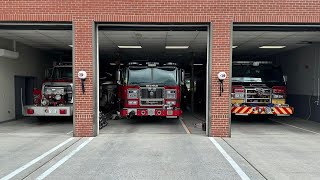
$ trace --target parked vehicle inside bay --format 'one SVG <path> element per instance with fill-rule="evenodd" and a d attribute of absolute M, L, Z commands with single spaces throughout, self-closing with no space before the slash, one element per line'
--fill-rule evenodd
<path fill-rule="evenodd" d="M 59 64 L 54 63 L 53 67 L 50 71 L 46 69 L 46 80 L 42 84 L 41 89 L 34 89 L 33 94 L 33 105 L 23 105 L 22 112 L 24 116 L 46 117 L 73 116 L 73 82 L 72 63 L 66 62 L 57 63 Z"/>
<path fill-rule="evenodd" d="M 148 62 L 144 65 L 132 62 L 118 72 L 118 81 L 119 83 L 118 94 L 120 105 L 120 114 L 122 117 L 145 116 L 154 116 L 172 118 L 177 118 L 182 116 L 181 103 L 181 90 L 184 78 L 184 70 L 180 68 L 174 63 L 168 63 L 161 65 L 156 62 Z"/>
<path fill-rule="evenodd" d="M 245 115 L 245 116 L 254 114 L 263 115 L 288 116 L 292 115 L 295 109 L 286 103 L 286 83 L 287 79 L 283 74 L 280 66 L 276 66 L 270 61 L 261 61 L 257 62 L 249 61 L 234 61 L 232 66 L 233 70 L 232 81 L 231 106 L 232 104 L 231 113 L 234 115 Z"/>

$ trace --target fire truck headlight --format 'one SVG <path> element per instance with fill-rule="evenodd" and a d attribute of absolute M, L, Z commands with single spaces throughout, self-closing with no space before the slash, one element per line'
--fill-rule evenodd
<path fill-rule="evenodd" d="M 234 96 L 235 99 L 243 99 L 244 98 L 244 94 L 242 93 L 235 93 Z"/>
<path fill-rule="evenodd" d="M 128 101 L 128 105 L 137 105 L 138 103 L 138 101 Z"/>
<path fill-rule="evenodd" d="M 169 105 L 176 105 L 176 101 L 167 101 L 166 104 Z"/>
<path fill-rule="evenodd" d="M 61 101 L 61 95 L 57 95 L 56 94 L 55 99 L 59 101 L 60 99 Z"/>
<path fill-rule="evenodd" d="M 138 90 L 136 89 L 129 89 L 128 92 L 128 99 L 134 99 L 138 98 Z"/>
<path fill-rule="evenodd" d="M 176 90 L 166 90 L 166 98 L 169 99 L 176 99 Z"/>
<path fill-rule="evenodd" d="M 266 107 L 265 110 L 266 114 L 271 114 L 272 112 L 271 108 L 270 107 Z"/>
<path fill-rule="evenodd" d="M 273 93 L 273 98 L 276 99 L 283 99 L 284 97 L 284 95 L 274 94 Z"/>

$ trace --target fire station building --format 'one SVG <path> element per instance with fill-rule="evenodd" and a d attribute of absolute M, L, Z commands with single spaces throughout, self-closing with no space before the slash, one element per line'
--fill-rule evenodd
<path fill-rule="evenodd" d="M 320 5 L 319 1 L 303 0 L 262 1 L 258 0 L 210 0 L 121 0 L 113 1 L 91 0 L 69 0 L 65 1 L 31 0 L 10 1 L 4 0 L 0 8 L 0 49 L 7 49 L 1 56 L 6 56 L 5 60 L 0 59 L 0 80 L 4 89 L 1 93 L 0 101 L 1 105 L 0 116 L 5 120 L 14 119 L 21 115 L 21 100 L 22 92 L 18 86 L 21 79 L 26 83 L 34 80 L 29 77 L 38 77 L 35 84 L 39 87 L 44 77 L 45 69 L 51 67 L 53 61 L 60 61 L 66 59 L 72 61 L 73 75 L 73 136 L 87 137 L 98 136 L 99 130 L 99 83 L 114 63 L 126 63 L 142 60 L 166 62 L 175 62 L 182 65 L 186 70 L 186 79 L 194 82 L 197 78 L 197 89 L 200 93 L 185 97 L 191 100 L 192 111 L 201 106 L 199 110 L 206 122 L 205 134 L 209 136 L 226 137 L 231 137 L 231 104 L 233 91 L 231 81 L 233 70 L 232 61 L 272 61 L 281 66 L 283 72 L 287 77 L 287 103 L 294 107 L 295 115 L 302 117 L 310 115 L 309 119 L 317 121 L 317 116 L 320 112 L 317 103 L 309 103 L 317 100 L 319 89 L 319 66 L 320 18 Z M 226 72 L 226 79 L 220 82 L 217 75 L 221 72 Z M 85 71 L 87 76 L 84 81 L 78 77 L 79 73 Z M 15 52 L 19 52 L 19 61 L 15 57 Z M 35 49 L 42 50 L 38 53 L 32 53 Z M 187 88 L 195 88 L 194 84 Z M 33 103 L 30 99 L 26 103 Z M 26 88 L 25 95 L 29 94 Z M 8 53 L 13 55 L 2 55 Z"/>

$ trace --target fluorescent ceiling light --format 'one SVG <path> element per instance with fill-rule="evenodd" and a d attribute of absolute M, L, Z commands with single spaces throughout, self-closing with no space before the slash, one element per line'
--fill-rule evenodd
<path fill-rule="evenodd" d="M 192 64 L 195 66 L 202 66 L 204 64 Z"/>
<path fill-rule="evenodd" d="M 237 48 L 239 46 L 232 46 L 232 48 Z"/>
<path fill-rule="evenodd" d="M 122 48 L 133 49 L 138 49 L 143 47 L 141 46 L 118 46 L 118 48 Z"/>
<path fill-rule="evenodd" d="M 279 49 L 287 47 L 285 46 L 262 46 L 258 48 L 265 49 Z"/>
<path fill-rule="evenodd" d="M 69 45 L 67 46 L 73 47 L 73 45 Z"/>
<path fill-rule="evenodd" d="M 118 64 L 112 62 L 108 64 L 112 65 L 110 66 L 114 66 Z M 121 63 L 119 64 L 122 66 L 125 64 Z"/>
<path fill-rule="evenodd" d="M 166 49 L 187 49 L 190 47 L 188 46 L 165 46 Z"/>

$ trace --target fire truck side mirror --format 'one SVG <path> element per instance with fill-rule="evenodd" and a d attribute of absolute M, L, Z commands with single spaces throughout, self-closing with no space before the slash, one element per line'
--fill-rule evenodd
<path fill-rule="evenodd" d="M 121 71 L 119 70 L 117 70 L 116 75 L 116 80 L 119 85 L 121 81 Z"/>
<path fill-rule="evenodd" d="M 181 72 L 181 83 L 184 84 L 185 80 L 185 71 L 183 69 Z"/>
<path fill-rule="evenodd" d="M 287 84 L 288 78 L 288 76 L 287 75 L 283 75 L 283 80 L 285 84 Z"/>

